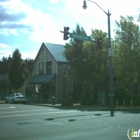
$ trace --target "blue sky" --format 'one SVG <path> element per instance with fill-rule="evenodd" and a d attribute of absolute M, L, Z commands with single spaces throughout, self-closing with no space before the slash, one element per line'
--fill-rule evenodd
<path fill-rule="evenodd" d="M 59 32 L 66 26 L 70 27 L 70 33 L 76 28 L 76 24 L 78 24 L 84 28 L 88 35 L 92 34 L 91 33 L 91 29 L 100 29 L 107 32 L 107 17 L 94 3 L 87 1 L 87 9 L 85 10 L 82 8 L 83 0 L 0 0 L 0 60 L 3 56 L 7 57 L 12 54 L 14 50 L 18 48 L 22 54 L 22 58 L 35 58 L 38 51 L 42 43 L 42 42 L 60 44 L 64 44 L 67 42 L 63 40 L 63 34 Z M 139 15 L 140 11 L 139 0 L 122 0 L 124 1 L 118 0 L 95 0 L 106 12 L 110 9 L 111 15 L 111 32 L 113 37 L 113 31 L 115 28 L 115 20 L 119 21 L 121 15 L 126 17 L 128 15 L 133 16 L 137 24 L 140 24 L 136 21 Z"/>

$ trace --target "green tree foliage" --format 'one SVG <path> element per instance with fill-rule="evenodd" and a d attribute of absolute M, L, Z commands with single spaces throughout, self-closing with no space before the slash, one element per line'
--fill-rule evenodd
<path fill-rule="evenodd" d="M 121 100 L 128 99 L 130 105 L 130 99 L 135 96 L 137 98 L 140 93 L 140 35 L 139 26 L 134 22 L 134 18 L 131 16 L 124 17 L 120 16 L 120 21 L 116 21 L 116 24 L 115 37 L 112 41 L 112 46 L 115 50 L 115 53 L 113 57 L 113 66 L 114 76 L 117 77 L 117 81 L 115 77 L 114 80 L 114 89 L 115 97 L 116 99 L 120 98 Z M 66 44 L 66 50 L 64 53 L 65 56 L 70 63 L 71 73 L 71 77 L 76 81 L 83 84 L 84 83 L 88 85 L 90 87 L 84 87 L 85 91 L 89 94 L 93 84 L 94 89 L 99 90 L 105 90 L 105 89 L 109 91 L 109 71 L 108 54 L 107 47 L 104 46 L 100 49 L 97 48 L 97 44 L 95 42 L 83 41 L 71 39 L 69 43 Z M 108 38 L 107 33 L 94 29 L 96 30 L 92 30 L 91 37 L 92 35 L 93 40 L 97 40 L 97 37 L 101 37 L 103 41 L 103 44 L 108 44 Z M 86 34 L 82 27 L 81 29 L 78 25 L 75 32 L 74 30 L 74 33 L 86 35 Z"/>
<path fill-rule="evenodd" d="M 10 65 L 9 72 L 9 79 L 13 89 L 16 91 L 18 91 L 18 90 L 22 85 L 26 78 L 28 74 L 28 72 L 26 68 L 26 65 L 24 60 L 22 60 L 21 55 L 21 54 L 17 48 L 13 53 L 12 57 L 12 61 Z"/>
<path fill-rule="evenodd" d="M 104 90 L 107 85 L 108 82 L 106 81 L 109 74 L 108 75 L 109 70 L 108 65 L 108 60 L 107 47 L 103 45 L 102 44 L 102 48 L 100 49 L 98 49 L 97 43 L 93 42 L 91 42 L 85 41 L 83 46 L 83 50 L 86 60 L 87 65 L 86 68 L 88 72 L 87 74 L 88 74 L 87 80 L 93 81 L 91 82 L 95 84 L 93 85 L 100 90 Z M 102 39 L 103 44 L 107 44 L 108 42 L 107 33 L 105 33 L 100 30 L 94 29 L 96 30 L 92 30 L 92 34 L 91 35 L 93 39 L 93 40 L 97 41 L 97 38 L 99 37 L 103 38 Z"/>
<path fill-rule="evenodd" d="M 100 85 L 104 85 L 105 82 L 106 84 L 105 80 L 108 74 L 108 66 L 107 51 L 107 47 L 104 46 L 100 49 L 97 48 L 97 44 L 94 42 L 84 41 L 71 39 L 70 41 L 71 42 L 66 44 L 66 49 L 64 53 L 64 54 L 66 58 L 70 63 L 71 70 L 70 73 L 72 78 L 76 81 L 80 83 L 93 83 L 101 87 L 103 87 Z M 104 44 L 106 44 L 108 39 L 107 38 L 107 34 L 103 32 L 100 30 L 92 30 L 92 35 L 93 40 L 97 41 L 97 37 L 101 37 Z M 87 35 L 86 34 L 83 28 L 80 28 L 78 24 L 74 33 L 85 35 Z"/>
<path fill-rule="evenodd" d="M 132 94 L 130 93 L 134 93 L 137 94 L 139 90 L 140 80 L 140 37 L 139 26 L 134 23 L 134 21 L 133 17 L 129 16 L 125 17 L 121 17 L 120 21 L 118 22 L 116 21 L 117 28 L 116 29 L 116 34 L 114 42 L 115 50 L 114 63 L 114 67 L 116 74 L 118 78 L 117 83 L 119 88 L 124 90 L 126 92 Z"/>
<path fill-rule="evenodd" d="M 25 58 L 26 68 L 27 68 L 29 73 L 31 73 L 34 67 L 34 59 L 28 59 L 30 58 L 26 59 Z"/>
<path fill-rule="evenodd" d="M 85 58 L 82 50 L 83 46 L 83 42 L 82 40 L 70 39 L 70 42 L 66 44 L 65 49 L 66 47 L 64 54 L 64 55 L 69 62 L 70 64 L 71 69 L 70 70 L 70 74 L 73 79 L 78 82 L 84 81 L 83 73 L 85 72 L 85 68 L 84 70 L 86 63 L 84 61 Z M 72 32 L 78 34 L 82 35 L 86 35 L 86 33 L 83 28 L 78 25 L 77 24 L 76 31 L 74 31 Z"/>
<path fill-rule="evenodd" d="M 96 42 L 83 41 L 79 40 L 71 39 L 69 43 L 67 43 L 65 47 L 66 47 L 64 54 L 64 55 L 69 62 L 70 64 L 70 75 L 72 78 L 72 79 L 78 83 L 82 83 L 83 85 L 83 96 L 84 100 L 83 103 L 86 104 L 92 102 L 91 99 L 93 99 L 93 94 L 95 90 L 105 90 L 108 85 L 109 85 L 107 81 L 106 80 L 109 74 L 108 75 L 109 70 L 108 66 L 107 47 L 103 45 L 101 49 L 98 49 L 97 44 Z M 107 34 L 105 33 L 100 30 L 92 30 L 92 34 L 91 35 L 94 41 L 95 40 L 96 41 L 98 37 L 101 37 L 104 44 L 107 44 L 108 41 Z M 85 30 L 78 25 L 77 25 L 76 29 L 73 33 L 84 35 L 86 35 Z"/>
<path fill-rule="evenodd" d="M 12 61 L 12 57 L 9 55 L 9 57 L 4 57 L 3 55 L 2 62 L 4 62 L 5 63 L 9 66 Z"/>

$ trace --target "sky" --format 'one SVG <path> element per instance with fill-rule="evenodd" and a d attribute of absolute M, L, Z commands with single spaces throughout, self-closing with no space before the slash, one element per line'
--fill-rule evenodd
<path fill-rule="evenodd" d="M 120 15 L 125 17 L 128 15 L 134 17 L 136 24 L 140 25 L 137 21 L 140 13 L 140 9 L 139 0 L 102 0 L 86 1 L 87 5 L 87 9 L 85 10 L 82 8 L 83 4 L 83 0 L 0 0 L 0 61 L 4 55 L 4 57 L 12 56 L 14 50 L 19 49 L 23 59 L 29 58 L 34 60 L 36 56 L 42 43 L 62 44 L 63 45 L 70 40 L 64 41 L 63 38 L 63 33 L 59 32 L 64 30 L 64 26 L 69 27 L 71 32 L 76 29 L 76 25 L 78 24 L 86 30 L 87 35 L 91 35 L 91 29 L 98 29 L 106 32 L 108 31 L 107 16 L 98 6 L 94 3 L 95 2 L 106 12 L 110 11 L 111 15 L 110 19 L 111 21 L 111 37 L 114 37 L 115 21 L 120 21 Z"/>

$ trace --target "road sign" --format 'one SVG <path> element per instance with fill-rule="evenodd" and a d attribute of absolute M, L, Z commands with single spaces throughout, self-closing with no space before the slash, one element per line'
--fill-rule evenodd
<path fill-rule="evenodd" d="M 110 56 L 114 56 L 114 49 L 110 48 L 108 48 L 108 55 Z"/>
<path fill-rule="evenodd" d="M 62 75 L 63 77 L 67 77 L 68 73 L 67 70 L 62 70 Z"/>
<path fill-rule="evenodd" d="M 85 36 L 77 34 L 71 33 L 70 32 L 70 37 L 78 40 L 83 40 L 92 41 L 90 36 Z"/>

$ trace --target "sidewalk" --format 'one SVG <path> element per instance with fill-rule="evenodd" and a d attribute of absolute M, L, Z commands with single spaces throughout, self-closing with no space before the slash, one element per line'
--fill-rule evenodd
<path fill-rule="evenodd" d="M 87 110 L 94 110 L 98 111 L 96 110 L 103 111 L 108 111 L 112 110 L 107 106 L 103 106 L 91 105 L 83 105 L 77 104 L 79 103 L 72 105 L 74 106 L 63 106 L 60 104 L 54 104 L 56 105 L 49 104 L 35 103 L 29 103 L 27 104 L 41 106 L 52 107 L 62 109 L 72 109 Z M 114 107 L 114 111 L 140 111 L 140 106 L 134 106 L 130 107 L 126 106 L 125 107 L 121 106 L 116 106 L 118 107 Z"/>
<path fill-rule="evenodd" d="M 73 106 L 63 106 L 60 104 L 55 104 L 55 105 L 43 103 L 27 103 L 27 105 L 43 106 L 46 107 L 44 106 L 48 107 L 52 107 L 60 109 L 76 109 L 86 111 L 108 111 L 112 110 L 107 106 L 103 106 L 91 105 L 82 105 L 79 103 L 73 104 Z M 140 113 L 140 106 L 116 106 L 115 108 L 114 106 L 114 111 L 139 111 Z M 5 103 L 4 101 L 0 101 L 0 104 L 5 104 Z"/>

